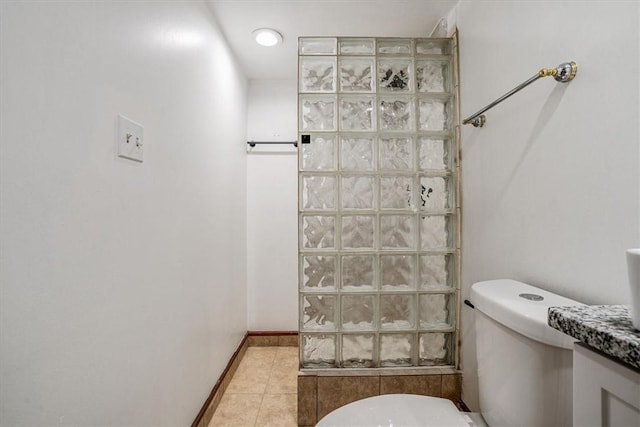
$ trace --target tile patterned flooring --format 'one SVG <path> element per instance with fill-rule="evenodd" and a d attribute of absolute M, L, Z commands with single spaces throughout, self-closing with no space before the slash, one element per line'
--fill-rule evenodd
<path fill-rule="evenodd" d="M 282 427 L 297 426 L 297 391 L 298 347 L 248 347 L 219 404 L 208 427 L 246 426 L 257 427 Z"/>

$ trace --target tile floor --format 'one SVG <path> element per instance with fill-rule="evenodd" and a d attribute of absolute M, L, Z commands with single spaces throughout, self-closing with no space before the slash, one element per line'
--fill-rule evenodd
<path fill-rule="evenodd" d="M 227 388 L 211 420 L 209 427 L 243 426 L 260 427 L 272 426 L 279 427 L 297 426 L 297 391 L 298 347 L 248 347 L 246 352 Z"/>

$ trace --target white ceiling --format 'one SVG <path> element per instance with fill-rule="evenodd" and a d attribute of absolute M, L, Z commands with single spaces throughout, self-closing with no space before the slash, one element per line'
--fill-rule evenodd
<path fill-rule="evenodd" d="M 440 19 L 448 14 L 459 0 L 207 0 L 226 38 L 245 71 L 248 79 L 297 79 L 297 40 L 299 36 L 367 36 L 390 37 L 425 37 L 429 35 Z M 283 35 L 283 44 L 275 47 L 263 47 L 256 44 L 251 35 L 252 31 L 264 27 L 273 28 Z"/>

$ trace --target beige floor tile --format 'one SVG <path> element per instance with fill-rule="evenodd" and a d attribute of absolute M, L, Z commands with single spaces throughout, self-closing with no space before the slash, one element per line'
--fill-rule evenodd
<path fill-rule="evenodd" d="M 265 393 L 271 394 L 290 393 L 297 393 L 298 353 L 293 354 L 281 353 L 279 352 L 275 360 L 265 391 Z"/>
<path fill-rule="evenodd" d="M 299 366 L 299 360 L 297 352 L 281 352 L 279 351 L 276 356 L 273 366 L 274 368 L 279 367 L 297 371 Z"/>
<path fill-rule="evenodd" d="M 233 394 L 225 393 L 208 427 L 243 427 L 254 426 L 257 418 L 261 403 L 263 398 L 263 394 Z"/>
<path fill-rule="evenodd" d="M 272 365 L 277 353 L 278 347 L 249 347 L 246 352 L 239 366 L 246 365 L 244 366 L 261 367 L 269 367 Z"/>
<path fill-rule="evenodd" d="M 272 371 L 265 389 L 265 393 L 270 394 L 279 394 L 284 393 L 293 394 L 297 393 L 297 370 L 287 369 L 279 369 L 275 367 Z"/>
<path fill-rule="evenodd" d="M 297 425 L 297 395 L 298 349 L 294 347 L 249 347 L 229 383 L 222 400 L 208 427 L 239 426 L 271 426 L 284 427 Z"/>
<path fill-rule="evenodd" d="M 262 367 L 240 366 L 232 378 L 227 388 L 226 393 L 235 394 L 247 394 L 264 393 L 270 377 L 271 367 Z"/>
<path fill-rule="evenodd" d="M 249 347 L 228 386 L 227 392 L 231 394 L 245 394 L 264 393 L 277 352 L 277 347 Z"/>
<path fill-rule="evenodd" d="M 286 346 L 283 347 L 278 347 L 277 350 L 276 357 L 279 361 L 280 360 L 284 358 L 290 359 L 288 358 L 294 358 L 297 363 L 299 355 L 299 351 L 298 347 Z"/>
<path fill-rule="evenodd" d="M 256 421 L 256 427 L 292 427 L 297 426 L 297 397 L 293 394 L 265 394 Z"/>

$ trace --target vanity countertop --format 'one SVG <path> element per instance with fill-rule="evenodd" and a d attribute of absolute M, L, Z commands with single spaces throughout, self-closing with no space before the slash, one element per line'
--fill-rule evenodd
<path fill-rule="evenodd" d="M 561 307 L 550 307 L 548 311 L 548 325 L 579 340 L 585 344 L 640 370 L 640 332 L 632 327 L 629 306 L 621 305 L 601 305 L 591 306 L 585 305 L 583 306 Z"/>

